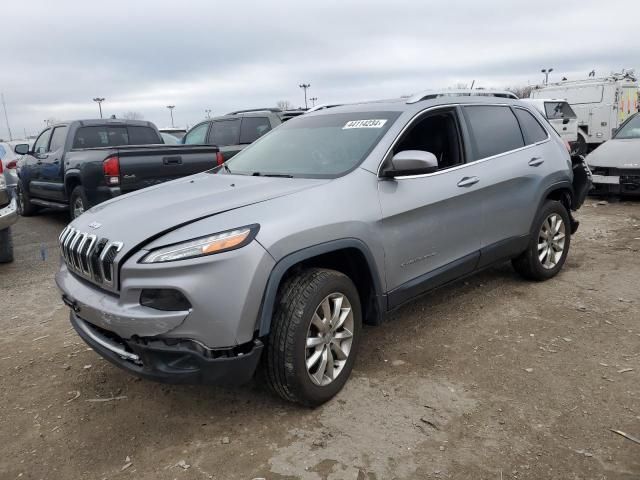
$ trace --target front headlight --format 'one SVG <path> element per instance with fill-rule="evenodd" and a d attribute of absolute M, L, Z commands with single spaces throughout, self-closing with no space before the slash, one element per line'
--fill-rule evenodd
<path fill-rule="evenodd" d="M 251 225 L 195 239 L 188 241 L 170 245 L 153 250 L 140 260 L 141 263 L 160 263 L 199 257 L 234 250 L 243 247 L 252 241 L 255 237 L 259 229 L 259 225 Z"/>

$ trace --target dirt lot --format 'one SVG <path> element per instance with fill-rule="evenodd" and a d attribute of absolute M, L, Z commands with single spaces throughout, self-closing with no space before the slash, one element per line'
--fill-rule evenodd
<path fill-rule="evenodd" d="M 102 360 L 79 339 L 69 325 L 67 308 L 61 302 L 52 278 L 58 262 L 54 241 L 67 220 L 59 213 L 22 219 L 15 227 L 16 262 L 0 267 L 0 479 L 9 479 L 340 479 L 635 479 L 640 478 L 640 446 L 608 430 L 618 429 L 640 437 L 640 202 L 599 205 L 592 198 L 579 214 L 582 223 L 563 273 L 551 281 L 537 284 L 524 282 L 506 265 L 430 294 L 395 313 L 391 321 L 379 327 L 368 327 L 351 380 L 337 398 L 317 410 L 302 409 L 274 398 L 257 382 L 238 389 L 166 386 L 136 379 Z"/>

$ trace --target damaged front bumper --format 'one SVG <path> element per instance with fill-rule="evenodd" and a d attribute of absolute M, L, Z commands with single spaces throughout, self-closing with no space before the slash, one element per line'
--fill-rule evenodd
<path fill-rule="evenodd" d="M 258 340 L 232 348 L 212 350 L 192 340 L 186 340 L 136 337 L 126 340 L 110 332 L 89 323 L 72 310 L 70 314 L 70 321 L 79 336 L 94 350 L 111 363 L 137 376 L 164 383 L 181 384 L 199 384 L 238 385 L 248 382 L 253 376 L 258 364 L 264 345 Z"/>

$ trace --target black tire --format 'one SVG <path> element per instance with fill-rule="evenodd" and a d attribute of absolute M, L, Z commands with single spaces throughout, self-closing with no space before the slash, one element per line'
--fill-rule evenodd
<path fill-rule="evenodd" d="M 16 189 L 17 203 L 18 207 L 18 211 L 20 215 L 26 217 L 31 216 L 37 213 L 39 209 L 39 207 L 31 203 L 30 195 L 25 189 L 23 184 L 21 180 L 19 180 Z"/>
<path fill-rule="evenodd" d="M 527 249 L 519 256 L 512 260 L 513 267 L 519 274 L 528 279 L 537 281 L 541 281 L 549 279 L 555 276 L 562 269 L 570 248 L 571 236 L 571 227 L 569 214 L 566 208 L 561 202 L 552 200 L 547 200 L 536 217 Z M 554 214 L 560 216 L 564 224 L 564 243 L 561 255 L 554 266 L 546 269 L 539 257 L 539 244 L 541 239 L 543 224 Z"/>
<path fill-rule="evenodd" d="M 10 227 L 0 231 L 0 263 L 8 263 L 14 261 L 13 248 L 13 244 L 11 232 Z"/>
<path fill-rule="evenodd" d="M 288 279 L 280 289 L 272 322 L 271 330 L 266 342 L 266 354 L 262 364 L 267 383 L 271 390 L 284 399 L 310 407 L 317 406 L 329 400 L 341 390 L 350 375 L 356 356 L 361 333 L 362 323 L 360 300 L 357 290 L 352 281 L 342 273 L 332 270 L 313 268 L 301 272 Z M 343 294 L 351 305 L 353 316 L 353 337 L 350 351 L 342 369 L 329 385 L 318 385 L 312 381 L 306 366 L 306 340 L 312 318 L 323 299 L 334 293 Z"/>
<path fill-rule="evenodd" d="M 90 208 L 87 196 L 85 191 L 82 186 L 76 186 L 72 191 L 70 198 L 69 205 L 69 212 L 71 220 L 73 220 L 79 216 L 76 203 L 81 201 L 82 205 L 82 211 L 84 212 Z"/>

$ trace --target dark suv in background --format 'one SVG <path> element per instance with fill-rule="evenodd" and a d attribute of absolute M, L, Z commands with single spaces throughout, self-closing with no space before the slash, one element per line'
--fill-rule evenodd
<path fill-rule="evenodd" d="M 284 111 L 277 108 L 262 108 L 256 109 L 243 110 L 231 112 L 225 115 L 205 120 L 191 128 L 182 139 L 182 143 L 196 145 L 216 145 L 220 148 L 221 161 L 228 160 L 248 145 L 252 143 L 263 135 L 287 120 L 305 112 L 301 110 L 290 110 Z"/>

